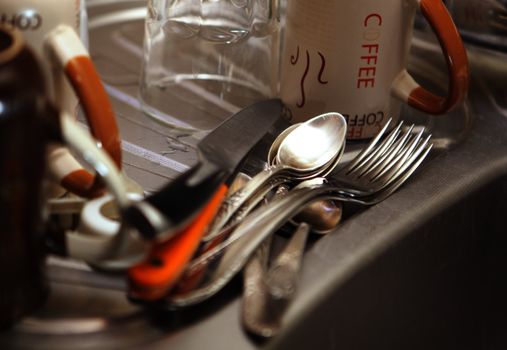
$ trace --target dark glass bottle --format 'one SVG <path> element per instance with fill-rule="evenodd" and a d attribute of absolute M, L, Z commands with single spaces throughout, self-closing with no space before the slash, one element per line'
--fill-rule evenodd
<path fill-rule="evenodd" d="M 48 109 L 42 72 L 34 55 L 25 45 L 21 34 L 10 27 L 0 26 L 0 328 L 8 327 L 25 315 L 33 311 L 44 302 L 48 290 L 44 272 L 44 243 L 42 219 L 43 197 L 42 185 L 46 166 L 46 146 L 52 136 L 49 126 L 57 121 L 48 122 L 55 114 Z"/>

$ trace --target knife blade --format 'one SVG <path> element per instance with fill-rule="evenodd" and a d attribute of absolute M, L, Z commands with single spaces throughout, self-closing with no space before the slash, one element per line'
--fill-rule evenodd
<path fill-rule="evenodd" d="M 145 238 L 150 239 L 166 240 L 174 233 L 181 230 L 190 223 L 209 201 L 219 187 L 227 181 L 245 158 L 248 153 L 270 129 L 282 114 L 283 103 L 278 99 L 271 99 L 255 103 L 241 110 L 226 120 L 199 142 L 197 146 L 199 161 L 194 167 L 179 176 L 159 191 L 142 201 L 135 204 L 127 210 L 126 217 L 130 224 L 136 227 Z M 158 213 L 162 213 L 162 219 Z"/>
<path fill-rule="evenodd" d="M 148 198 L 149 203 L 169 217 L 169 230 L 179 227 L 191 219 L 191 223 L 176 234 L 170 235 L 166 232 L 161 236 L 172 238 L 154 243 L 150 253 L 143 262 L 129 269 L 128 273 L 129 289 L 129 296 L 133 299 L 141 301 L 153 301 L 163 298 L 177 282 L 198 246 L 204 233 L 217 211 L 235 174 L 248 153 L 262 138 L 282 115 L 282 104 L 280 100 L 274 99 L 254 104 L 234 115 L 216 129 L 201 142 L 198 147 L 201 155 L 201 163 L 176 180 L 176 190 L 173 182 L 161 191 L 165 197 Z M 175 205 L 169 201 L 178 201 L 178 196 L 187 196 L 184 210 L 177 212 L 171 212 L 180 210 L 179 203 Z M 150 234 L 159 234 L 159 228 L 154 225 Z M 190 195 L 198 197 L 189 199 Z"/>

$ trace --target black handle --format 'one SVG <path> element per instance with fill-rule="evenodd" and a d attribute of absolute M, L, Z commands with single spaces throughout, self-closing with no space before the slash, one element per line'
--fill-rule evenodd
<path fill-rule="evenodd" d="M 229 173 L 212 163 L 203 161 L 195 166 L 178 177 L 156 193 L 146 198 L 143 202 L 135 204 L 126 211 L 126 217 L 129 223 L 138 229 L 143 236 L 149 240 L 161 235 L 166 236 L 176 230 L 181 229 L 188 225 L 192 220 L 208 202 L 219 187 L 227 178 Z M 166 225 L 162 226 L 149 218 L 151 216 L 146 214 L 146 203 L 150 205 L 163 215 Z"/>

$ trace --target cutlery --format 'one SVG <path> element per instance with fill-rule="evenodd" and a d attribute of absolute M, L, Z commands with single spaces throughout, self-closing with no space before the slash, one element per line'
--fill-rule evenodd
<path fill-rule="evenodd" d="M 283 224 L 288 219 L 296 214 L 306 205 L 318 200 L 330 199 L 367 205 L 372 205 L 383 201 L 404 183 L 420 165 L 431 149 L 432 144 L 428 144 L 429 138 L 417 143 L 417 147 L 412 147 L 412 142 L 406 143 L 404 147 L 399 148 L 398 137 L 400 135 L 399 128 L 395 128 L 383 142 L 378 143 L 380 138 L 375 138 L 351 163 L 353 169 L 359 168 L 364 174 L 373 171 L 386 171 L 384 175 L 374 178 L 369 188 L 361 178 L 357 180 L 357 189 L 353 187 L 356 178 L 348 175 L 342 177 L 329 179 L 329 184 L 322 178 L 304 181 L 288 194 L 257 210 L 243 220 L 228 239 L 202 256 L 193 264 L 197 265 L 202 261 L 207 261 L 214 255 L 228 247 L 212 277 L 203 285 L 196 289 L 184 294 L 170 296 L 167 301 L 171 306 L 188 306 L 204 300 L 218 292 L 243 266 L 251 255 L 263 241 Z M 406 158 L 407 148 L 412 150 Z M 390 153 L 395 151 L 396 155 L 390 158 Z M 397 136 L 394 139 L 390 137 L 393 133 Z M 420 133 L 414 137 L 420 140 Z M 391 147 L 384 147 L 387 141 Z M 369 161 L 377 158 L 377 162 Z M 368 163 L 369 167 L 361 166 Z M 380 133 L 385 133 L 385 127 Z M 342 186 L 345 181 L 347 187 Z M 383 152 L 378 151 L 383 148 Z"/>
<path fill-rule="evenodd" d="M 223 123 L 203 139 L 198 145 L 201 161 L 187 172 L 183 174 L 155 195 L 133 205 L 127 213 L 130 223 L 137 227 L 146 238 L 156 240 L 146 260 L 128 270 L 129 286 L 129 295 L 134 299 L 152 301 L 163 297 L 177 281 L 199 244 L 206 228 L 214 216 L 242 162 L 248 153 L 262 138 L 282 115 L 282 103 L 277 98 L 256 103 L 238 112 Z"/>
<path fill-rule="evenodd" d="M 310 178 L 322 173 L 327 174 L 334 168 L 343 154 L 346 130 L 346 125 L 344 117 L 337 113 L 327 113 L 315 117 L 304 123 L 288 127 L 273 142 L 268 152 L 268 158 L 271 154 L 275 158 L 272 162 L 269 158 L 270 168 L 260 173 L 248 182 L 241 188 L 226 199 L 211 224 L 207 234 L 202 240 L 203 246 L 202 252 L 209 251 L 226 237 L 220 229 L 226 224 L 230 226 L 239 223 L 264 197 L 278 183 Z M 199 283 L 204 274 L 206 267 L 203 263 L 199 268 L 183 276 L 181 280 L 180 287 L 176 292 L 192 289 Z M 301 147 L 308 141 L 313 147 Z M 295 174 L 286 176 L 281 174 L 285 172 Z"/>
<path fill-rule="evenodd" d="M 282 315 L 296 292 L 298 275 L 301 267 L 303 254 L 310 228 L 307 223 L 301 223 L 296 230 L 283 250 L 268 269 L 267 264 L 271 236 L 267 238 L 265 242 L 257 250 L 245 267 L 244 274 L 244 289 L 242 307 L 242 322 L 246 329 L 252 333 L 266 338 L 274 336 L 280 329 Z"/>
<path fill-rule="evenodd" d="M 306 244 L 307 237 L 310 231 L 320 234 L 326 234 L 336 228 L 342 217 L 342 206 L 340 202 L 336 204 L 332 200 L 314 202 L 307 206 L 291 221 L 297 226 L 295 231 L 283 249 L 268 267 L 268 258 L 272 240 L 272 236 L 268 237 L 255 252 L 246 265 L 243 272 L 242 322 L 246 330 L 253 334 L 266 338 L 275 336 L 280 330 L 283 316 L 297 290 L 298 278 L 302 263 L 303 254 Z M 279 138 L 283 139 L 289 132 L 282 132 L 268 152 L 268 164 L 273 165 L 279 160 L 276 156 L 280 143 Z M 285 195 L 290 191 L 286 185 L 280 185 L 272 199 Z"/>
<path fill-rule="evenodd" d="M 243 109 L 225 121 L 200 141 L 197 147 L 199 162 L 189 170 L 179 176 L 159 191 L 129 209 L 128 214 L 130 223 L 139 229 L 141 234 L 148 239 L 166 240 L 170 235 L 184 228 L 192 221 L 221 186 L 225 185 L 226 180 L 231 177 L 249 152 L 269 130 L 282 114 L 282 102 L 276 98 L 255 103 Z"/>
<path fill-rule="evenodd" d="M 352 159 L 348 163 L 346 167 L 341 169 L 341 173 L 343 177 L 348 176 L 348 170 L 356 168 L 368 161 L 376 159 L 381 155 L 385 153 L 386 145 L 391 145 L 396 137 L 399 136 L 399 131 L 401 127 L 401 123 L 381 142 L 384 135 L 392 121 L 388 120 L 386 124 L 376 136 L 371 140 L 367 146 Z M 201 268 L 217 255 L 221 253 L 225 248 L 236 240 L 241 237 L 237 234 L 220 243 L 202 254 L 190 264 L 188 270 L 191 271 Z M 216 236 L 221 238 L 229 235 L 230 232 L 234 231 L 241 220 L 246 216 L 243 213 L 254 207 L 247 200 L 243 207 L 249 207 L 245 210 L 238 210 L 233 219 L 229 221 L 229 226 L 219 232 Z M 268 160 L 269 164 L 274 165 L 276 161 L 276 155 L 275 148 L 277 150 L 283 139 L 288 134 L 287 130 L 279 135 L 275 140 L 268 153 Z M 236 195 L 242 191 L 240 190 L 235 193 L 222 204 L 222 207 Z M 319 178 L 318 183 L 323 182 Z M 261 201 L 258 197 L 255 201 Z M 350 180 L 354 181 L 354 177 Z M 222 213 L 219 212 L 217 216 Z M 294 128 L 294 126 L 289 128 Z"/>
<path fill-rule="evenodd" d="M 299 223 L 291 238 L 272 264 L 267 266 L 269 248 L 271 244 L 271 235 L 266 239 L 250 259 L 243 272 L 244 285 L 242 303 L 242 321 L 245 328 L 251 333 L 267 338 L 275 336 L 280 329 L 283 315 L 296 292 L 305 244 L 309 231 L 319 234 L 326 234 L 336 228 L 341 220 L 342 214 L 341 203 L 336 204 L 331 201 L 317 201 L 305 207 L 301 212 L 299 218 L 295 218 Z M 316 226 L 319 230 L 315 231 Z"/>
<path fill-rule="evenodd" d="M 271 189 L 283 183 L 295 180 L 302 180 L 318 176 L 324 176 L 334 169 L 343 154 L 346 134 L 346 120 L 340 113 L 327 113 L 315 117 L 295 127 L 290 128 L 276 139 L 268 153 L 275 154 L 276 161 L 263 171 L 259 173 L 244 187 L 225 200 L 221 207 L 208 232 L 203 238 L 203 242 L 208 242 L 217 237 L 224 226 L 236 223 L 258 204 Z M 240 215 L 236 215 L 234 220 L 230 220 L 238 210 Z M 272 150 L 277 147 L 276 153 Z"/>

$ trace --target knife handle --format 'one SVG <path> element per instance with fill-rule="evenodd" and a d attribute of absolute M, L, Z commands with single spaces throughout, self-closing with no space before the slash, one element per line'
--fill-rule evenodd
<path fill-rule="evenodd" d="M 161 299 L 165 296 L 179 279 L 199 245 L 206 228 L 212 220 L 225 196 L 228 189 L 227 184 L 221 184 L 218 189 L 214 194 L 212 198 L 189 226 L 169 240 L 164 242 L 155 242 L 148 257 L 141 263 L 133 267 L 128 270 L 129 290 L 129 296 L 137 300 L 154 301 Z"/>
<path fill-rule="evenodd" d="M 134 204 L 126 210 L 126 217 L 129 223 L 138 229 L 141 235 L 147 239 L 166 240 L 170 235 L 187 226 L 196 216 L 226 180 L 228 176 L 228 172 L 210 162 L 202 161 L 172 181 L 156 193 L 139 202 Z"/>

